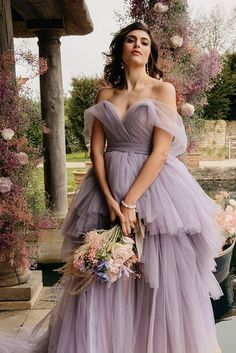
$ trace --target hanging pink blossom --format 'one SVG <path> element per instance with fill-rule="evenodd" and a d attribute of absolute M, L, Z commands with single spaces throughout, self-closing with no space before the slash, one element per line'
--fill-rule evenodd
<path fill-rule="evenodd" d="M 12 183 L 9 177 L 0 177 L 0 193 L 4 193 L 9 192 L 11 191 Z"/>
<path fill-rule="evenodd" d="M 14 135 L 14 131 L 13 130 L 9 128 L 6 128 L 1 131 L 1 135 L 4 140 L 8 141 L 12 139 Z"/>

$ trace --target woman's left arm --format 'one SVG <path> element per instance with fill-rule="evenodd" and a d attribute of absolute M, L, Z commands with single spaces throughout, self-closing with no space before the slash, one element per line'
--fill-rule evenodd
<path fill-rule="evenodd" d="M 148 159 L 147 159 L 138 176 L 123 200 L 125 204 L 130 205 L 135 205 L 138 200 L 142 195 L 154 181 L 158 175 L 166 160 L 168 156 L 169 149 L 172 141 L 173 136 L 164 130 L 160 128 L 154 128 L 153 137 L 153 146 L 152 151 Z M 159 91 L 158 99 L 160 100 L 172 108 L 176 110 L 176 101 L 175 90 L 173 86 L 167 83 L 167 86 L 163 88 L 161 95 Z M 125 217 L 126 223 L 126 228 L 128 235 L 131 231 L 131 227 L 133 227 L 135 222 L 133 222 L 134 210 L 128 208 L 122 205 L 121 206 L 121 210 Z"/>

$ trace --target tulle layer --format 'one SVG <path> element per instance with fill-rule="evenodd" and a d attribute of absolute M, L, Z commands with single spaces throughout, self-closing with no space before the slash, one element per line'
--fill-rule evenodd
<path fill-rule="evenodd" d="M 148 100 L 144 100 L 129 109 L 122 123 L 110 102 L 101 102 L 86 111 L 85 128 L 85 136 L 90 137 L 93 121 L 95 117 L 102 121 L 107 139 L 107 150 L 105 157 L 107 178 L 115 199 L 120 203 L 137 177 L 150 152 L 153 127 L 160 127 L 172 134 L 174 138 L 169 156 L 157 178 L 137 202 L 138 216 L 145 226 L 145 236 L 141 261 L 138 266 L 141 278 L 120 279 L 109 288 L 104 283 L 96 282 L 79 296 L 71 296 L 67 290 L 71 289 L 69 284 L 50 316 L 49 329 L 43 334 L 39 333 L 43 322 L 36 328 L 30 338 L 14 338 L 0 335 L 0 353 L 173 353 L 221 353 L 217 342 L 210 296 L 215 299 L 224 294 L 212 272 L 215 268 L 214 258 L 221 249 L 224 239 L 220 234 L 215 220 L 216 208 L 213 202 L 203 191 L 182 163 L 173 156 L 185 151 L 186 145 L 186 137 L 180 116 L 159 102 Z M 62 253 L 65 258 L 82 242 L 83 236 L 89 229 L 106 228 L 110 226 L 108 209 L 92 167 L 87 174 L 79 192 L 75 196 L 62 229 L 64 239 Z"/>
<path fill-rule="evenodd" d="M 138 216 L 145 225 L 145 235 L 143 256 L 141 260 L 144 265 L 145 281 L 153 288 L 159 288 L 159 273 L 161 269 L 159 247 L 157 243 L 160 235 L 169 237 L 185 248 L 187 257 L 189 253 L 195 260 L 196 266 L 195 270 L 201 281 L 201 287 L 206 295 L 210 294 L 215 299 L 222 295 L 221 289 L 212 272 L 216 265 L 214 257 L 220 252 L 224 239 L 219 230 L 215 218 L 217 208 L 214 203 L 203 191 L 182 163 L 177 158 L 169 157 L 158 177 L 137 202 Z M 105 200 L 98 185 L 92 168 L 85 179 L 80 193 L 75 199 L 62 230 L 65 236 L 62 252 L 64 256 L 69 255 L 74 247 L 79 244 L 85 232 L 94 228 L 109 227 L 109 215 Z M 148 156 L 145 155 L 114 151 L 105 153 L 107 177 L 115 198 L 120 203 L 134 181 Z"/>
<path fill-rule="evenodd" d="M 144 265 L 140 264 L 139 271 L 142 277 L 138 279 L 131 277 L 127 279 L 120 279 L 109 288 L 104 283 L 96 282 L 79 296 L 71 296 L 68 292 L 64 292 L 63 296 L 51 314 L 49 330 L 40 336 L 40 332 L 35 331 L 28 340 L 19 338 L 13 340 L 0 336 L 0 353 L 7 353 L 125 353 L 216 353 L 220 353 L 215 334 L 215 329 L 211 303 L 202 286 L 202 282 L 196 266 L 196 257 L 190 245 L 189 238 L 183 236 L 174 238 L 169 235 L 150 236 L 150 247 L 145 247 L 145 252 L 149 259 L 159 258 L 159 271 L 158 275 L 160 285 L 158 289 L 150 288 L 142 271 Z M 151 253 L 147 254 L 147 249 L 152 249 Z M 156 270 L 151 264 L 150 269 Z"/>

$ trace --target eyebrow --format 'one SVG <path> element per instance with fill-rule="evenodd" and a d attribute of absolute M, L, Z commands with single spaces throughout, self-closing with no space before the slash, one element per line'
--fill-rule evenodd
<path fill-rule="evenodd" d="M 130 37 L 137 39 L 138 38 L 134 35 L 128 35 L 127 34 L 126 39 Z M 142 39 L 149 41 L 150 42 L 149 38 L 145 37 L 141 37 L 141 40 L 144 40 Z"/>

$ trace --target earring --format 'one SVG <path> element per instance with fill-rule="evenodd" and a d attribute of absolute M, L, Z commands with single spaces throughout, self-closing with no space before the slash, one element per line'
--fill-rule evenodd
<path fill-rule="evenodd" d="M 149 76 L 149 73 L 148 62 L 146 65 L 146 72 Z"/>
<path fill-rule="evenodd" d="M 122 61 L 121 63 L 121 69 L 123 70 L 124 69 L 124 65 Z"/>

